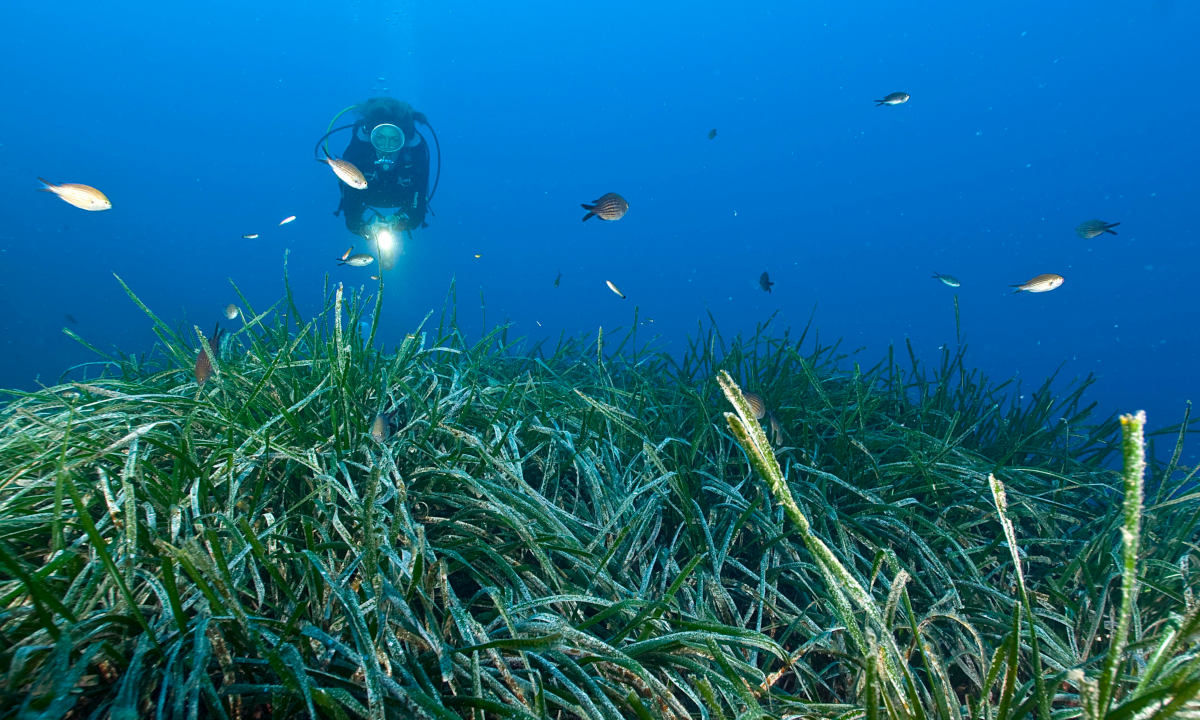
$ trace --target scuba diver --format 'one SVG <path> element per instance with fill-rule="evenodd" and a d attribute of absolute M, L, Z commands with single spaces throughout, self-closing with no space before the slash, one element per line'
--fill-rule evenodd
<path fill-rule="evenodd" d="M 339 131 L 349 129 L 352 136 L 341 157 L 360 170 L 368 186 L 361 190 L 340 182 L 341 201 L 334 215 L 343 214 L 347 229 L 366 240 L 375 250 L 383 269 L 393 267 L 398 250 L 397 244 L 402 234 L 427 226 L 425 217 L 440 177 L 441 153 L 436 134 L 424 114 L 414 110 L 409 104 L 387 97 L 376 97 L 345 109 L 335 116 L 315 149 L 319 158 L 322 144 L 328 158 L 328 137 Z M 418 123 L 428 128 L 438 151 L 437 173 L 430 188 L 430 149 L 427 141 L 417 127 Z M 354 123 L 334 128 L 338 118 L 353 110 L 359 117 Z"/>

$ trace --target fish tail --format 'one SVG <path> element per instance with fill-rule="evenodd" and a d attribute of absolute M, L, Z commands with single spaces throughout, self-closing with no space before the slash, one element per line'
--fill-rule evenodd
<path fill-rule="evenodd" d="M 876 106 L 881 106 L 885 104 L 886 103 L 882 100 L 876 100 Z"/>
<path fill-rule="evenodd" d="M 49 181 L 41 177 L 37 177 L 38 181 L 44 184 L 45 187 L 39 188 L 40 191 L 51 192 L 55 192 L 55 185 Z"/>
<path fill-rule="evenodd" d="M 582 221 L 586 221 L 591 217 L 595 216 L 594 210 L 597 206 L 595 205 L 581 204 L 582 208 L 589 211 L 582 219 Z"/>
<path fill-rule="evenodd" d="M 1117 233 L 1111 229 L 1122 224 L 1118 222 L 1116 223 L 1112 223 L 1105 226 L 1105 232 L 1115 235 L 1117 235 Z"/>
<path fill-rule="evenodd" d="M 1014 288 L 1012 295 L 1013 294 L 1017 294 L 1022 292 L 1022 286 L 1020 285 L 1011 285 L 1009 286 Z"/>

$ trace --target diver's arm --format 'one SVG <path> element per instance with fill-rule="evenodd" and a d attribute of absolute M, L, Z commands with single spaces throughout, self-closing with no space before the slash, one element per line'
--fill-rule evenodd
<path fill-rule="evenodd" d="M 429 177 L 429 152 L 427 144 L 423 143 L 421 147 L 422 152 L 414 165 L 413 181 L 410 187 L 412 193 L 409 199 L 409 205 L 406 209 L 409 218 L 408 223 L 409 229 L 424 227 L 427 208 Z"/>

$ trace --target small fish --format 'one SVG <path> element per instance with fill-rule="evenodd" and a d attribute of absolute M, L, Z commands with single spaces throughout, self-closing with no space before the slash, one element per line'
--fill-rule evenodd
<path fill-rule="evenodd" d="M 244 239 L 256 239 L 260 236 L 259 233 L 250 233 L 248 234 L 243 234 L 242 237 Z"/>
<path fill-rule="evenodd" d="M 960 287 L 961 283 L 958 279 L 950 275 L 942 274 L 936 272 L 931 276 L 935 279 L 939 280 L 944 284 L 952 288 L 956 288 Z"/>
<path fill-rule="evenodd" d="M 100 191 L 93 187 L 82 184 L 68 183 L 57 185 L 40 177 L 36 178 L 45 185 L 40 191 L 53 193 L 69 204 L 78 208 L 89 211 L 101 211 L 110 209 L 112 205 L 109 199 Z"/>
<path fill-rule="evenodd" d="M 776 445 L 782 445 L 785 440 L 781 424 L 774 412 L 769 412 L 768 418 L 771 435 L 771 442 Z"/>
<path fill-rule="evenodd" d="M 581 219 L 585 221 L 595 216 L 607 221 L 615 221 L 621 219 L 626 213 L 629 207 L 628 203 L 620 194 L 610 192 L 603 195 L 591 204 L 581 204 L 582 208 L 589 212 Z"/>
<path fill-rule="evenodd" d="M 369 276 L 371 280 L 377 281 L 380 279 L 378 275 L 373 275 Z"/>
<path fill-rule="evenodd" d="M 760 276 L 759 281 L 760 288 L 764 291 L 770 293 L 772 292 L 771 288 L 775 283 L 770 280 L 768 272 L 764 271 Z"/>
<path fill-rule="evenodd" d="M 1038 293 L 1051 291 L 1062 285 L 1065 279 L 1061 275 L 1049 273 L 1050 274 L 1040 274 L 1025 283 L 1010 286 L 1015 288 L 1014 293 L 1025 292 Z"/>
<path fill-rule="evenodd" d="M 713 128 L 708 132 L 707 136 L 709 140 L 714 140 L 717 135 L 717 129 Z"/>
<path fill-rule="evenodd" d="M 292 222 L 296 220 L 298 216 L 292 215 L 287 217 L 280 221 L 278 225 L 281 226 Z"/>
<path fill-rule="evenodd" d="M 347 185 L 354 189 L 363 190 L 368 187 L 368 183 L 361 171 L 352 163 L 343 159 L 334 158 L 325 150 L 326 157 L 322 160 L 329 165 L 336 177 Z"/>
<path fill-rule="evenodd" d="M 72 314 L 66 313 L 68 314 L 64 314 L 64 320 L 72 325 L 76 325 L 78 322 L 76 318 Z"/>
<path fill-rule="evenodd" d="M 481 254 L 477 253 L 473 255 L 475 259 L 479 259 L 481 258 Z"/>
<path fill-rule="evenodd" d="M 1094 219 L 1083 222 L 1075 228 L 1076 235 L 1084 239 L 1092 239 L 1106 232 L 1114 235 L 1118 234 L 1112 228 L 1120 225 L 1120 223 L 1109 223 L 1099 220 Z"/>
<path fill-rule="evenodd" d="M 626 299 L 626 295 L 623 294 L 611 280 L 605 280 L 606 284 L 611 291 L 617 295 L 622 299 Z"/>
<path fill-rule="evenodd" d="M 371 426 L 370 435 L 377 442 L 382 443 L 390 436 L 390 420 L 387 414 L 377 413 L 374 418 Z"/>
<path fill-rule="evenodd" d="M 354 267 L 364 267 L 374 262 L 374 257 L 368 254 L 356 254 L 339 260 L 338 265 L 348 265 Z"/>
<path fill-rule="evenodd" d="M 339 260 L 345 261 L 351 254 L 355 246 L 350 246 L 344 253 Z"/>
<path fill-rule="evenodd" d="M 234 304 L 231 303 L 226 306 L 224 310 L 225 317 L 229 320 L 233 320 L 237 318 L 240 312 L 239 308 Z"/>
<path fill-rule="evenodd" d="M 751 392 L 743 392 L 744 397 L 751 410 L 754 414 L 755 420 L 760 420 L 766 416 L 766 407 L 764 401 L 758 394 Z"/>
<path fill-rule="evenodd" d="M 883 98 L 875 101 L 877 106 L 888 105 L 899 105 L 908 102 L 911 96 L 905 92 L 891 92 Z"/>
<path fill-rule="evenodd" d="M 194 375 L 198 385 L 202 387 L 213 373 L 213 366 L 212 361 L 202 344 L 194 366 Z M 221 330 L 218 323 L 214 328 L 213 334 L 208 340 L 208 344 L 212 349 L 214 353 L 219 353 L 219 347 Z"/>
<path fill-rule="evenodd" d="M 554 286 L 555 288 L 559 287 L 561 281 L 562 275 L 561 271 L 558 271 L 556 277 L 554 281 Z"/>

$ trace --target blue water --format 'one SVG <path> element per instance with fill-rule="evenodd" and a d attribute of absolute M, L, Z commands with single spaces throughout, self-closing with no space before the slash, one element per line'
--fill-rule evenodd
<path fill-rule="evenodd" d="M 32 387 L 93 356 L 60 332 L 65 324 L 96 345 L 142 353 L 154 342 L 148 322 L 112 278 L 116 272 L 169 323 L 210 328 L 234 297 L 230 277 L 261 308 L 281 298 L 284 250 L 301 306 L 318 307 L 324 278 L 366 286 L 375 270 L 337 267 L 334 260 L 354 241 L 336 216 L 338 180 L 310 154 L 334 113 L 372 96 L 394 95 L 427 114 L 440 137 L 445 166 L 431 216 L 388 273 L 383 336 L 398 339 L 457 286 L 460 319 L 468 333 L 479 333 L 481 291 L 489 324 L 505 321 L 530 338 L 628 328 L 636 306 L 665 349 L 675 349 L 710 311 L 729 336 L 778 311 L 777 326 L 800 327 L 812 313 L 824 339 L 843 337 L 867 365 L 907 338 L 925 358 L 954 341 L 953 298 L 957 293 L 972 361 L 995 378 L 1020 377 L 1029 390 L 1058 368 L 1063 378 L 1098 374 L 1091 396 L 1107 412 L 1145 408 L 1154 427 L 1179 422 L 1186 401 L 1198 398 L 1197 218 L 1200 94 L 1191 86 L 1200 63 L 1200 6 L 1186 2 L 823 3 L 395 3 L 371 2 L 180 5 L 17 1 L 2 6 L 0 133 L 0 387 Z M 113 199 L 113 210 L 88 214 L 37 190 L 36 177 L 95 185 Z M 628 197 L 632 209 L 620 222 L 581 221 L 580 204 L 611 190 Z M 1008 286 L 1044 272 L 1061 273 L 1067 282 L 1051 294 L 1011 296 Z M 1081 241 L 1072 228 L 1090 217 L 1120 223 L 1119 233 Z M 871 101 L 897 89 L 912 93 L 907 105 L 877 108 Z M 961 278 L 957 292 L 929 278 L 934 270 Z M 769 296 L 756 286 L 763 269 L 778 283 Z M 629 300 L 610 294 L 603 281 L 615 281 Z"/>

